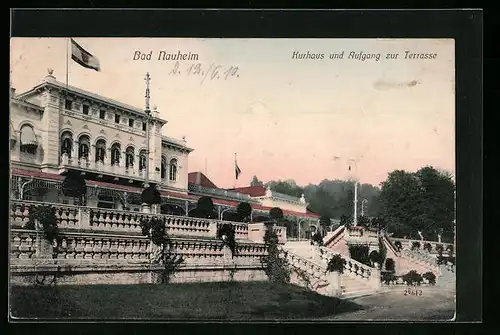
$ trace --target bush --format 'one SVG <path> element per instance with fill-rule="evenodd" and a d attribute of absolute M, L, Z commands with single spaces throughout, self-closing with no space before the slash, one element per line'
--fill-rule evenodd
<path fill-rule="evenodd" d="M 383 283 L 388 284 L 394 280 L 398 279 L 397 278 L 393 273 L 389 272 L 382 272 L 381 277 L 382 282 L 385 282 Z"/>
<path fill-rule="evenodd" d="M 423 273 L 423 278 L 427 280 L 431 285 L 435 285 L 436 281 L 436 277 L 434 273 L 429 271 L 424 274 Z"/>
<path fill-rule="evenodd" d="M 144 203 L 148 205 L 159 204 L 161 203 L 161 197 L 160 193 L 156 187 L 157 186 L 151 185 L 150 186 L 144 189 L 141 194 L 141 199 L 142 203 Z"/>
<path fill-rule="evenodd" d="M 154 244 L 158 246 L 162 245 L 165 241 L 165 223 L 164 219 L 157 217 L 150 218 L 152 219 L 147 218 L 143 218 L 140 222 L 141 231 L 143 236 L 149 236 Z"/>
<path fill-rule="evenodd" d="M 424 246 L 424 250 L 427 250 L 425 251 L 431 252 L 432 250 L 432 245 L 429 243 L 425 243 Z"/>
<path fill-rule="evenodd" d="M 339 272 L 341 275 L 343 272 L 346 261 L 342 258 L 340 254 L 335 254 L 329 261 L 327 267 L 327 271 L 332 272 Z"/>
<path fill-rule="evenodd" d="M 395 263 L 393 259 L 391 258 L 387 258 L 385 262 L 385 267 L 386 271 L 393 272 L 395 272 Z"/>
<path fill-rule="evenodd" d="M 278 246 L 278 237 L 276 233 L 273 229 L 268 228 L 265 233 L 264 238 L 264 242 L 268 249 L 268 254 L 262 257 L 261 260 L 265 272 L 270 281 L 274 283 L 279 283 L 281 284 L 290 282 L 291 271 L 288 262 L 287 257 L 287 253 L 281 250 Z"/>
<path fill-rule="evenodd" d="M 87 188 L 85 178 L 77 171 L 72 170 L 68 171 L 64 180 L 62 184 L 62 191 L 65 196 L 71 197 L 79 199 L 80 204 L 84 204 L 84 199 L 87 192 Z"/>
<path fill-rule="evenodd" d="M 37 206 L 31 205 L 29 211 L 29 216 L 27 224 L 23 227 L 26 229 L 31 229 L 35 230 L 37 221 L 42 229 L 46 240 L 51 243 L 55 241 L 59 242 L 59 233 L 55 207 L 48 205 Z"/>
<path fill-rule="evenodd" d="M 408 285 L 412 285 L 415 284 L 420 285 L 423 279 L 421 275 L 416 271 L 415 270 L 411 270 L 406 274 L 402 276 L 402 278 Z"/>
<path fill-rule="evenodd" d="M 401 251 L 402 247 L 402 245 L 400 241 L 396 241 L 394 244 L 397 249 L 397 251 Z"/>
<path fill-rule="evenodd" d="M 359 262 L 368 266 L 371 266 L 371 264 L 368 252 L 369 252 L 369 246 L 367 245 L 349 245 L 349 251 L 350 257 Z"/>
<path fill-rule="evenodd" d="M 235 231 L 235 229 L 233 225 L 229 223 L 225 223 L 221 225 L 220 225 L 217 230 L 217 238 L 222 239 L 225 246 L 226 245 L 230 248 L 233 258 L 236 253 Z"/>
<path fill-rule="evenodd" d="M 277 222 L 279 222 L 283 219 L 284 215 L 282 209 L 278 207 L 274 207 L 270 209 L 269 216 L 274 220 Z"/>
<path fill-rule="evenodd" d="M 440 254 L 444 251 L 444 249 L 443 245 L 439 244 L 435 246 L 435 248 L 439 255 Z"/>
<path fill-rule="evenodd" d="M 385 245 L 382 240 L 382 238 L 380 238 L 379 241 L 379 251 L 380 259 L 379 263 L 382 264 L 385 260 L 387 256 L 387 249 Z"/>
<path fill-rule="evenodd" d="M 244 221 L 244 220 L 249 218 L 250 217 L 252 212 L 252 208 L 250 204 L 246 202 L 240 202 L 237 208 L 237 213 L 240 218 L 240 220 Z"/>
<path fill-rule="evenodd" d="M 412 247 L 411 248 L 412 250 L 419 249 L 421 245 L 420 242 L 415 241 L 415 242 L 412 243 Z"/>
<path fill-rule="evenodd" d="M 453 254 L 454 250 L 453 245 L 451 244 L 447 246 L 446 251 L 447 251 L 451 254 Z"/>

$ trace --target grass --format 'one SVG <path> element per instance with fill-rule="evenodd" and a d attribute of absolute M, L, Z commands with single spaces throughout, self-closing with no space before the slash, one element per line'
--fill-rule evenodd
<path fill-rule="evenodd" d="M 59 286 L 55 287 L 12 287 L 10 298 L 11 314 L 13 318 L 72 319 L 181 320 L 199 320 L 203 319 L 214 320 L 249 320 L 301 319 L 320 318 L 359 310 L 364 308 L 354 302 L 323 296 L 294 285 L 275 284 L 268 282 L 220 282 L 212 283 L 113 285 Z"/>

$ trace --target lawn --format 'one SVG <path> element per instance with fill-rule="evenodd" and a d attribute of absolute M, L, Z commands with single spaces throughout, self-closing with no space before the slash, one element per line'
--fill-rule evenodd
<path fill-rule="evenodd" d="M 320 318 L 362 310 L 362 306 L 350 301 L 323 296 L 294 285 L 275 284 L 267 282 L 223 282 L 219 283 L 150 284 L 132 285 L 100 285 L 41 287 L 11 287 L 10 298 L 11 316 L 17 318 L 68 319 L 114 319 L 137 320 L 141 319 L 156 320 L 198 320 L 202 319 L 217 320 L 223 319 L 248 320 L 303 319 Z"/>

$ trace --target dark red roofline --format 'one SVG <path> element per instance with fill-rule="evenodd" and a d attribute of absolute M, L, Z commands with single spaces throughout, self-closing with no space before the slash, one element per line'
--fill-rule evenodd
<path fill-rule="evenodd" d="M 61 181 L 64 180 L 64 176 L 57 174 L 18 169 L 12 169 L 11 174 L 13 175 L 33 177 L 44 179 Z M 141 188 L 122 185 L 98 181 L 87 180 L 87 185 L 92 186 L 94 185 L 99 187 L 115 189 L 139 193 L 143 192 Z M 184 194 L 170 191 L 160 191 L 161 195 L 175 197 L 190 200 L 196 200 L 202 197 L 188 194 Z M 285 214 L 303 217 L 314 218 L 319 218 L 319 215 L 312 213 L 304 213 L 283 209 L 283 213 Z M 239 202 L 220 199 L 212 198 L 214 204 L 238 207 Z M 269 210 L 273 207 L 264 206 L 253 204 L 251 208 L 261 210 Z"/>

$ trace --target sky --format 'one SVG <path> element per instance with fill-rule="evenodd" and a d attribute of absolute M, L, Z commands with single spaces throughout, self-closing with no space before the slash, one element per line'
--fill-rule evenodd
<path fill-rule="evenodd" d="M 101 72 L 84 68 L 68 57 L 68 38 L 11 38 L 11 85 L 19 92 L 26 91 L 41 82 L 51 67 L 58 81 L 65 82 L 68 67 L 68 84 L 141 108 L 145 107 L 145 73 L 149 72 L 151 79 L 151 106 L 157 106 L 160 116 L 168 121 L 162 131 L 164 135 L 180 139 L 185 136 L 188 146 L 195 150 L 189 156 L 188 172 L 202 171 L 219 187 L 233 188 L 235 152 L 241 174 L 235 186 L 247 186 L 255 174 L 261 181 L 294 179 L 298 185 L 316 184 L 325 179 L 345 179 L 356 176 L 362 183 L 378 185 L 387 178 L 388 173 L 397 169 L 413 171 L 428 165 L 454 173 L 455 169 L 455 80 L 454 39 L 194 39 L 164 38 L 75 38 L 76 42 L 99 60 Z M 198 59 L 174 61 L 157 59 L 162 50 L 167 54 L 197 54 Z M 322 59 L 299 59 L 293 57 L 294 53 L 325 54 Z M 379 59 L 358 57 L 349 59 L 350 53 L 381 54 Z M 433 54 L 434 58 L 422 59 L 404 57 L 411 54 Z M 151 59 L 133 60 L 138 51 L 142 55 L 151 54 Z M 330 54 L 343 52 L 343 58 L 330 59 Z M 386 59 L 386 53 L 398 54 L 397 59 Z"/>

